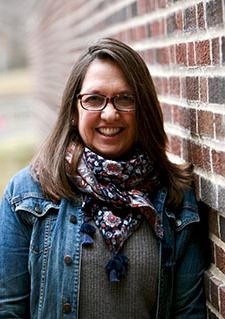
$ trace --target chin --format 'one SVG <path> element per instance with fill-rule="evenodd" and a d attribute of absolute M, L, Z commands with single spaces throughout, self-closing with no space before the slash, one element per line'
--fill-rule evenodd
<path fill-rule="evenodd" d="M 129 154 L 129 150 L 124 151 L 124 149 L 121 153 L 121 151 L 109 152 L 99 152 L 97 153 L 105 158 L 116 160 L 119 160 L 124 158 L 128 155 L 126 154 Z"/>

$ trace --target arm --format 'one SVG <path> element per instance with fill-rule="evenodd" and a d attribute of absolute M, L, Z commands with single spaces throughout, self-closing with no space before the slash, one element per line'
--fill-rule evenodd
<path fill-rule="evenodd" d="M 180 319 L 203 319 L 207 318 L 206 313 L 206 307 L 203 283 L 203 277 L 206 266 L 203 245 L 207 245 L 207 242 L 203 243 L 204 239 L 202 236 L 203 233 L 201 228 L 202 224 L 197 223 L 188 226 L 179 233 L 177 235 L 177 246 L 181 243 L 186 236 L 187 244 L 182 255 L 179 258 L 175 272 L 175 281 L 174 310 L 174 314 L 173 318 Z"/>
<path fill-rule="evenodd" d="M 29 318 L 29 284 L 28 263 L 28 259 L 30 231 L 29 226 L 24 224 L 18 217 L 11 206 L 9 194 L 6 192 L 0 204 L 0 319 L 23 318 Z"/>

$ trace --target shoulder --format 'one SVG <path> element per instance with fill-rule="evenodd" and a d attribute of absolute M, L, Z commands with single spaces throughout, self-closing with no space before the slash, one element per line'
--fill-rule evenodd
<path fill-rule="evenodd" d="M 154 199 L 153 203 L 157 211 L 157 213 L 164 216 L 163 220 L 168 219 L 175 223 L 175 229 L 178 231 L 183 229 L 187 226 L 193 223 L 197 223 L 200 221 L 199 212 L 199 205 L 196 199 L 196 196 L 193 188 L 183 192 L 183 197 L 182 202 L 178 208 L 174 209 L 167 207 L 166 199 L 168 191 L 166 186 L 158 191 Z"/>
<path fill-rule="evenodd" d="M 21 170 L 15 175 L 13 176 L 9 182 L 8 186 L 6 187 L 5 194 L 6 194 L 11 198 L 20 197 L 24 197 L 24 195 L 32 194 L 36 194 L 38 196 L 43 197 L 43 194 L 39 183 L 31 176 L 30 167 L 29 165 Z"/>
<path fill-rule="evenodd" d="M 33 178 L 31 174 L 30 167 L 28 166 L 17 173 L 10 181 L 6 189 L 1 202 L 1 211 L 5 210 L 6 211 L 10 209 L 12 212 L 17 213 L 21 216 L 20 212 L 25 212 L 29 214 L 22 214 L 27 221 L 28 215 L 32 215 L 36 217 L 41 217 L 47 214 L 50 209 L 59 209 L 59 203 L 56 203 L 46 198 L 43 193 L 40 186 L 39 182 Z"/>
<path fill-rule="evenodd" d="M 177 214 L 177 223 L 178 229 L 186 226 L 193 223 L 198 223 L 200 220 L 198 203 L 196 199 L 196 196 L 193 188 L 189 190 L 184 192 L 182 202 Z"/>

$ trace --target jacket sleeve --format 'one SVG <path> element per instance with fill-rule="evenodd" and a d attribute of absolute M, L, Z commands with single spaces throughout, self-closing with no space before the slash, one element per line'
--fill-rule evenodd
<path fill-rule="evenodd" d="M 29 318 L 29 285 L 28 262 L 29 242 L 30 234 L 29 236 L 30 227 L 21 221 L 16 214 L 10 201 L 10 196 L 8 192 L 6 192 L 0 204 L 0 319 L 23 318 Z"/>
<path fill-rule="evenodd" d="M 206 262 L 204 252 L 204 246 L 207 246 L 207 239 L 203 235 L 202 223 L 195 223 L 185 227 L 181 232 L 178 232 L 176 242 L 179 247 L 179 242 L 186 242 L 186 245 L 182 248 L 183 253 L 179 257 L 175 271 L 174 285 L 174 303 L 173 307 L 174 313 L 173 318 L 180 319 L 203 319 L 207 318 L 206 311 L 206 306 L 203 281 L 204 272 L 206 268 Z M 204 238 L 206 241 L 204 244 Z"/>

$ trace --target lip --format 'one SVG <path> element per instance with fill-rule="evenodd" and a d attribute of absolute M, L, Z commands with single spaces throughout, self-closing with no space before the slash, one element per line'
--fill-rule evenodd
<path fill-rule="evenodd" d="M 123 129 L 122 127 L 100 127 L 96 129 L 98 132 L 99 133 L 103 136 L 108 137 L 113 137 L 121 133 Z"/>

